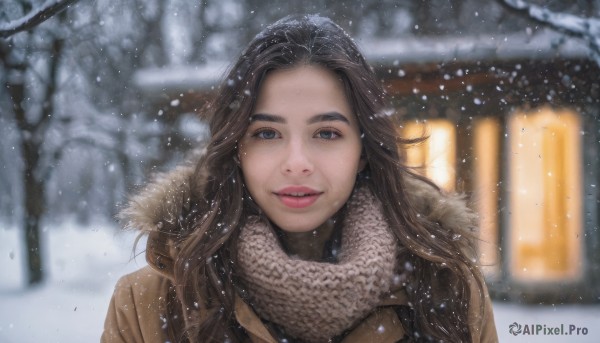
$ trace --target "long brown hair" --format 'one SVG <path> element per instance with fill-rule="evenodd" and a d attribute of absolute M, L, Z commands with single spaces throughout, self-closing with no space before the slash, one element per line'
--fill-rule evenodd
<path fill-rule="evenodd" d="M 405 329 L 415 341 L 443 340 L 448 341 L 471 341 L 471 335 L 468 323 L 471 293 L 482 294 L 483 279 L 470 255 L 463 249 L 470 244 L 416 212 L 406 193 L 406 178 L 418 177 L 401 163 L 398 147 L 411 142 L 399 139 L 392 119 L 386 113 L 386 97 L 381 85 L 350 37 L 329 19 L 317 16 L 290 16 L 266 28 L 253 39 L 226 76 L 215 99 L 204 111 L 208 112 L 211 138 L 191 180 L 190 206 L 184 209 L 181 219 L 181 232 L 176 234 L 177 250 L 174 266 L 174 284 L 181 307 L 189 310 L 183 339 L 191 341 L 244 341 L 245 333 L 234 318 L 235 293 L 242 295 L 236 279 L 236 246 L 240 230 L 248 216 L 260 212 L 246 192 L 240 170 L 235 160 L 237 145 L 247 128 L 261 82 L 270 70 L 289 68 L 302 63 L 320 65 L 336 73 L 343 80 L 345 91 L 361 128 L 364 153 L 368 163 L 360 175 L 360 182 L 365 183 L 382 203 L 384 213 L 401 247 L 399 272 L 406 276 L 405 287 L 410 301 L 408 311 L 399 311 Z"/>

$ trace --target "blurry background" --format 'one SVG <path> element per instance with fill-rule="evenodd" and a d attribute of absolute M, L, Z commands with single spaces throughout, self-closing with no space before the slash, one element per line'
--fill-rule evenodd
<path fill-rule="evenodd" d="M 113 217 L 128 195 L 153 173 L 168 170 L 206 138 L 207 130 L 197 113 L 215 90 L 227 68 L 253 36 L 270 22 L 292 13 L 318 13 L 331 17 L 354 37 L 390 94 L 390 108 L 381 114 L 399 118 L 398 134 L 408 137 L 430 134 L 428 142 L 402 150 L 408 163 L 447 190 L 463 192 L 481 216 L 481 258 L 495 303 L 498 332 L 504 340 L 553 340 L 543 336 L 511 336 L 508 331 L 509 323 L 586 326 L 589 334 L 570 338 L 576 342 L 599 339 L 600 265 L 599 201 L 600 175 L 600 1 L 492 0 L 373 1 L 183 0 L 76 1 L 56 0 L 4 0 L 0 5 L 0 93 L 0 277 L 0 342 L 59 341 L 97 341 L 113 286 L 119 276 L 144 264 L 142 242 L 137 252 L 143 255 L 132 261 L 133 234 L 119 234 Z M 23 32 L 10 31 L 36 14 L 68 2 L 71 6 Z"/>

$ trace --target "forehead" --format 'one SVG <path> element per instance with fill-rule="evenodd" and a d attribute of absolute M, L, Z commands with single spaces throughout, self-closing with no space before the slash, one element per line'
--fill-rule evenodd
<path fill-rule="evenodd" d="M 319 65 L 301 65 L 286 69 L 271 70 L 260 85 L 254 112 L 265 112 L 275 114 L 286 114 L 276 112 L 286 112 L 301 108 L 304 111 L 330 112 L 334 110 L 341 111 L 346 115 L 350 115 L 352 111 L 344 89 L 343 82 L 337 74 Z"/>

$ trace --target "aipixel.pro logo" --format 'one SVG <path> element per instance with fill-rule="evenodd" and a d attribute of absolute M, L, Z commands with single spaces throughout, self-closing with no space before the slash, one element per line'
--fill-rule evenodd
<path fill-rule="evenodd" d="M 522 329 L 522 326 L 519 324 L 515 322 L 509 326 L 509 333 L 515 336 L 516 336 L 521 333 Z"/>
<path fill-rule="evenodd" d="M 587 327 L 579 327 L 575 325 L 571 324 L 567 325 L 565 324 L 561 324 L 557 326 L 549 326 L 545 324 L 524 324 L 522 325 L 516 322 L 509 325 L 509 333 L 515 336 L 522 335 L 587 335 L 589 331 Z"/>

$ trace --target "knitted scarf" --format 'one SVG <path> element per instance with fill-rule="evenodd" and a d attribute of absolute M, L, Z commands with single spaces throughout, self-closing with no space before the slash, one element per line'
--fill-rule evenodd
<path fill-rule="evenodd" d="M 351 327 L 376 307 L 382 295 L 389 291 L 393 276 L 396 258 L 396 241 L 383 216 L 380 204 L 365 186 L 356 190 L 347 203 L 347 212 L 342 233 L 341 247 L 336 264 L 295 259 L 284 252 L 275 234 L 268 224 L 255 220 L 243 227 L 238 245 L 238 257 L 239 275 L 246 288 L 250 303 L 261 317 L 279 326 L 288 335 L 306 342 L 323 342 L 340 334 Z"/>

